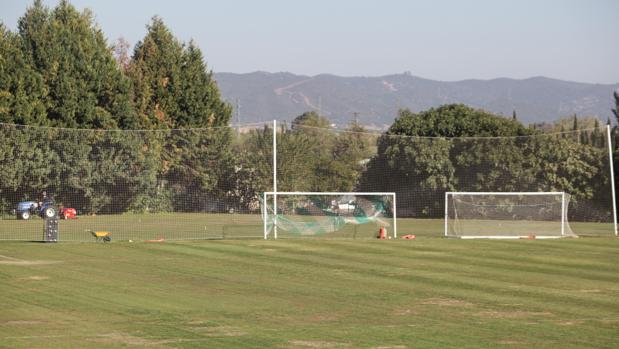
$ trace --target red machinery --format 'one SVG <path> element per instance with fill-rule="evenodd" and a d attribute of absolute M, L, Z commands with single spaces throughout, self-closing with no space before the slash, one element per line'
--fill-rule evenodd
<path fill-rule="evenodd" d="M 77 219 L 77 212 L 75 208 L 61 208 L 60 213 L 60 217 L 66 220 L 67 219 Z"/>

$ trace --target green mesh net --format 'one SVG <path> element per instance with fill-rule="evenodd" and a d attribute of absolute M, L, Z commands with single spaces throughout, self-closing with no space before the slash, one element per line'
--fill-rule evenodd
<path fill-rule="evenodd" d="M 379 229 L 383 228 L 391 230 L 392 235 L 395 234 L 395 219 L 394 215 L 395 193 L 379 193 L 375 194 L 361 193 L 296 193 L 266 193 L 263 198 L 263 206 L 265 218 L 265 236 L 279 237 L 312 236 L 368 238 L 377 236 Z"/>

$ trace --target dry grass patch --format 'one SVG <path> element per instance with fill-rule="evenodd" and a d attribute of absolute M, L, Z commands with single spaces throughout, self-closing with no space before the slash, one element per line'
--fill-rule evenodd
<path fill-rule="evenodd" d="M 19 326 L 36 325 L 44 323 L 44 321 L 34 320 L 7 320 L 9 321 L 0 322 L 1 325 L 12 325 Z"/>
<path fill-rule="evenodd" d="M 431 298 L 425 300 L 421 302 L 421 304 L 426 305 L 449 306 L 464 307 L 468 307 L 473 306 L 473 304 L 468 302 L 456 299 L 442 298 Z"/>
<path fill-rule="evenodd" d="M 193 330 L 197 332 L 208 337 L 235 337 L 244 336 L 248 334 L 239 328 L 231 326 L 204 326 L 202 327 L 192 327 L 192 331 Z"/>
<path fill-rule="evenodd" d="M 177 342 L 179 341 L 173 340 L 155 340 L 131 335 L 124 333 L 111 333 L 109 334 L 105 334 L 99 335 L 94 338 L 87 339 L 92 342 L 97 342 L 103 344 L 112 344 L 120 346 L 142 347 L 165 348 L 173 348 L 166 345 L 168 344 Z"/>
<path fill-rule="evenodd" d="M 392 311 L 392 313 L 393 315 L 398 316 L 417 315 L 419 314 L 419 312 L 415 310 L 407 308 L 397 308 Z"/>
<path fill-rule="evenodd" d="M 325 314 L 316 314 L 312 316 L 311 315 L 310 321 L 319 322 L 335 321 L 340 319 L 340 316 L 334 315 L 336 314 L 327 313 Z"/>
<path fill-rule="evenodd" d="M 603 292 L 599 289 L 582 289 L 578 291 L 581 293 L 598 293 Z"/>
<path fill-rule="evenodd" d="M 557 324 L 563 326 L 569 326 L 580 325 L 584 323 L 584 321 L 582 320 L 563 320 L 561 321 L 557 321 Z"/>
<path fill-rule="evenodd" d="M 549 312 L 537 312 L 515 311 L 511 312 L 503 311 L 505 312 L 497 311 L 485 311 L 483 312 L 479 312 L 472 315 L 483 318 L 498 319 L 520 319 L 534 317 L 546 317 L 554 315 Z"/>
<path fill-rule="evenodd" d="M 9 265 L 24 266 L 41 265 L 54 264 L 61 263 L 61 261 L 39 260 L 0 260 L 0 265 Z"/>
<path fill-rule="evenodd" d="M 524 344 L 523 342 L 519 341 L 511 340 L 507 339 L 505 340 L 501 340 L 497 342 L 497 344 L 502 345 L 515 346 L 519 346 Z"/>
<path fill-rule="evenodd" d="M 309 348 L 313 349 L 332 348 L 348 348 L 352 346 L 348 343 L 333 342 L 323 341 L 307 341 L 295 340 L 289 342 L 290 346 L 287 348 Z"/>
<path fill-rule="evenodd" d="M 48 280 L 50 278 L 47 276 L 38 276 L 34 275 L 36 276 L 31 276 L 24 278 L 20 279 L 23 280 L 40 281 L 44 280 Z"/>

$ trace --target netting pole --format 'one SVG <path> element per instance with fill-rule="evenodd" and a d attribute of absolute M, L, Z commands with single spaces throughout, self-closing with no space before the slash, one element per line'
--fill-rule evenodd
<path fill-rule="evenodd" d="M 268 213 L 267 208 L 267 199 L 266 192 L 263 192 L 263 230 L 264 238 L 266 241 L 268 237 L 267 226 L 267 217 Z"/>
<path fill-rule="evenodd" d="M 277 239 L 277 213 L 278 215 L 277 206 L 277 136 L 276 138 L 277 130 L 277 125 L 276 120 L 273 120 L 273 188 L 274 196 L 273 194 L 274 206 L 274 216 L 273 227 L 274 239 Z"/>
<path fill-rule="evenodd" d="M 393 213 L 394 235 L 394 239 L 397 239 L 397 212 L 396 195 L 394 192 L 393 197 Z"/>
<path fill-rule="evenodd" d="M 444 236 L 447 237 L 448 235 L 448 198 L 449 192 L 445 192 L 445 210 L 444 229 Z"/>
<path fill-rule="evenodd" d="M 567 214 L 566 210 L 565 192 L 563 192 L 562 195 L 562 206 L 561 225 L 561 235 L 564 236 L 565 236 L 565 230 L 566 214 Z"/>
<path fill-rule="evenodd" d="M 613 158 L 612 149 L 611 130 L 610 125 L 607 125 L 608 149 L 609 153 L 610 175 L 611 186 L 612 196 L 613 211 L 614 225 L 614 232 L 615 236 L 618 236 L 617 223 L 617 218 L 616 199 L 615 188 Z"/>

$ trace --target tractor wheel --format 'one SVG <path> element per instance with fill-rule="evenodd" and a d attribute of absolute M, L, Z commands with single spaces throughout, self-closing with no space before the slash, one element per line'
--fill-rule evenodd
<path fill-rule="evenodd" d="M 45 218 L 54 218 L 56 215 L 56 211 L 53 207 L 49 207 L 44 209 L 43 214 Z"/>
<path fill-rule="evenodd" d="M 30 217 L 30 213 L 27 211 L 23 211 L 25 212 L 20 212 L 18 217 L 22 219 L 23 220 L 28 220 Z"/>

